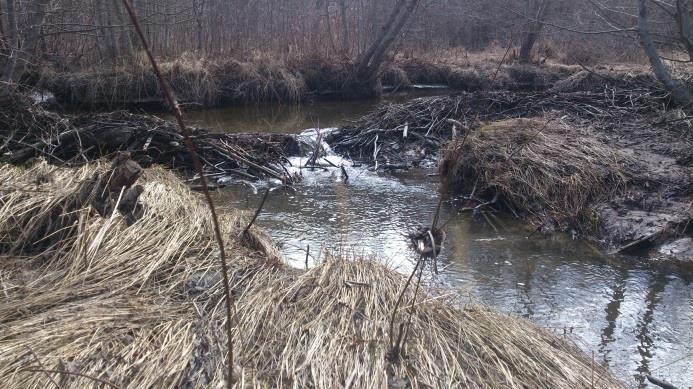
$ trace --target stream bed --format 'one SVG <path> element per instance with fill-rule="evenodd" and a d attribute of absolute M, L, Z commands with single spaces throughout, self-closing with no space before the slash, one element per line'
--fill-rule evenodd
<path fill-rule="evenodd" d="M 536 234 L 522 221 L 506 218 L 492 219 L 493 226 L 482 217 L 456 214 L 457 200 L 447 197 L 442 206 L 440 219 L 446 223 L 447 239 L 439 260 L 440 273 L 430 281 L 443 285 L 469 304 L 481 303 L 500 311 L 524 317 L 545 328 L 567 336 L 598 362 L 608 364 L 613 372 L 631 387 L 646 387 L 645 375 L 651 374 L 684 389 L 693 385 L 693 273 L 632 257 L 607 255 L 593 243 L 572 239 L 566 234 L 547 236 Z M 302 170 L 304 178 L 293 190 L 274 187 L 257 221 L 279 244 L 286 259 L 296 267 L 310 266 L 324 256 L 324 249 L 374 257 L 404 273 L 411 271 L 417 258 L 410 246 L 406 235 L 421 225 L 429 225 L 438 203 L 440 187 L 435 167 L 394 174 L 378 174 L 333 156 L 335 164 L 344 163 L 349 179 L 346 183 L 339 170 Z M 365 113 L 375 105 L 375 101 L 344 102 L 328 101 L 305 106 L 232 108 L 187 113 L 190 124 L 226 131 L 300 133 L 309 128 L 326 128 L 342 124 Z M 216 193 L 220 205 L 255 211 L 267 184 L 234 183 Z M 387 98 L 396 101 L 418 96 L 399 94 Z M 299 166 L 300 157 L 291 161 Z"/>

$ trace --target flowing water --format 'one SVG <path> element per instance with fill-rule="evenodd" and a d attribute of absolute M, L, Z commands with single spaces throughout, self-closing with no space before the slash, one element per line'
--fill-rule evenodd
<path fill-rule="evenodd" d="M 589 243 L 565 235 L 545 236 L 535 234 L 520 221 L 505 218 L 488 220 L 471 215 L 456 215 L 457 200 L 448 198 L 442 205 L 441 220 L 446 223 L 447 239 L 440 260 L 441 273 L 430 281 L 447 286 L 468 303 L 482 303 L 501 311 L 525 317 L 539 325 L 573 340 L 598 363 L 607 363 L 612 371 L 632 386 L 646 386 L 645 374 L 663 378 L 682 389 L 693 385 L 693 274 L 633 258 L 609 256 Z M 287 260 L 298 267 L 310 266 L 321 258 L 324 249 L 335 249 L 373 256 L 403 272 L 411 271 L 416 258 L 405 235 L 420 226 L 429 224 L 438 202 L 439 186 L 434 168 L 397 174 L 377 174 L 364 168 L 356 168 L 332 155 L 333 162 L 346 165 L 349 179 L 346 183 L 337 169 L 309 171 L 303 170 L 304 180 L 292 190 L 274 187 L 257 221 L 280 245 Z M 367 112 L 376 102 L 342 102 L 332 101 L 303 107 L 265 108 L 237 108 L 198 112 L 188 115 L 198 125 L 236 131 L 300 132 L 305 128 L 334 126 Z M 235 183 L 220 192 L 218 197 L 225 205 L 254 211 L 260 201 L 263 184 Z M 292 161 L 298 166 L 301 161 L 297 158 Z"/>

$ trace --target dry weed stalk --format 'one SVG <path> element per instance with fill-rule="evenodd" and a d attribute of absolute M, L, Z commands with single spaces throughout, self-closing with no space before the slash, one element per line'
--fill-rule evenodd
<path fill-rule="evenodd" d="M 139 37 L 143 48 L 148 58 L 169 106 L 172 110 L 184 138 L 184 142 L 188 150 L 201 183 L 202 189 L 211 215 L 214 233 L 218 244 L 223 278 L 227 319 L 226 323 L 227 335 L 227 362 L 228 366 L 227 375 L 227 387 L 231 389 L 233 381 L 233 354 L 232 320 L 233 302 L 229 288 L 228 268 L 223 239 L 215 207 L 207 183 L 207 179 L 201 162 L 191 138 L 190 133 L 183 120 L 180 108 L 168 84 L 162 75 L 157 62 L 150 49 L 144 34 L 139 24 L 138 19 L 128 0 L 121 0 L 125 7 Z"/>

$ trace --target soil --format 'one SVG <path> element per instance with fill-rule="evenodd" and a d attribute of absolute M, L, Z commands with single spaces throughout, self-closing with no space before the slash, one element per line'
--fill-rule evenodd
<path fill-rule="evenodd" d="M 615 127 L 606 129 L 596 134 L 599 140 L 637 161 L 631 168 L 635 175 L 626 192 L 609 202 L 594 206 L 602 222 L 603 227 L 598 237 L 619 252 L 626 252 L 648 247 L 653 248 L 660 254 L 673 257 L 693 263 L 693 246 L 690 222 L 693 218 L 693 128 L 690 121 L 680 121 L 678 127 L 644 123 L 636 127 Z M 664 121 L 677 119 L 663 118 Z"/>

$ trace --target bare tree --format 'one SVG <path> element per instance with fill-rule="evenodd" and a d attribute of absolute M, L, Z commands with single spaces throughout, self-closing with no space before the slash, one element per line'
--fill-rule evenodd
<path fill-rule="evenodd" d="M 548 5 L 546 0 L 527 0 L 528 6 L 531 13 L 530 15 L 533 19 L 528 22 L 528 27 L 521 44 L 519 56 L 519 61 L 523 63 L 529 63 L 531 59 L 531 52 L 538 38 L 543 27 L 543 21 L 547 15 Z"/>
<path fill-rule="evenodd" d="M 637 0 L 638 6 L 638 31 L 642 46 L 650 62 L 652 70 L 659 81 L 671 92 L 673 100 L 678 104 L 682 106 L 690 107 L 693 102 L 693 98 L 684 84 L 673 79 L 669 71 L 664 64 L 661 59 L 649 29 L 648 22 L 648 12 L 646 2 L 648 0 Z"/>
<path fill-rule="evenodd" d="M 378 94 L 380 89 L 378 85 L 380 68 L 384 60 L 388 50 L 400 34 L 403 28 L 414 12 L 421 0 L 398 0 L 392 13 L 383 27 L 376 40 L 372 43 L 367 51 L 360 57 L 353 74 L 352 84 L 347 88 L 347 93 L 357 95 L 357 96 Z"/>
<path fill-rule="evenodd" d="M 19 36 L 17 24 L 17 17 L 15 7 L 14 0 L 7 0 L 6 2 L 8 25 L 8 33 L 9 55 L 0 79 L 4 82 L 8 82 L 12 81 L 13 74 L 16 66 L 19 48 Z"/>
<path fill-rule="evenodd" d="M 340 13 L 341 35 L 341 49 L 344 54 L 348 54 L 349 50 L 349 30 L 347 12 L 347 7 L 346 0 L 339 0 Z"/>

